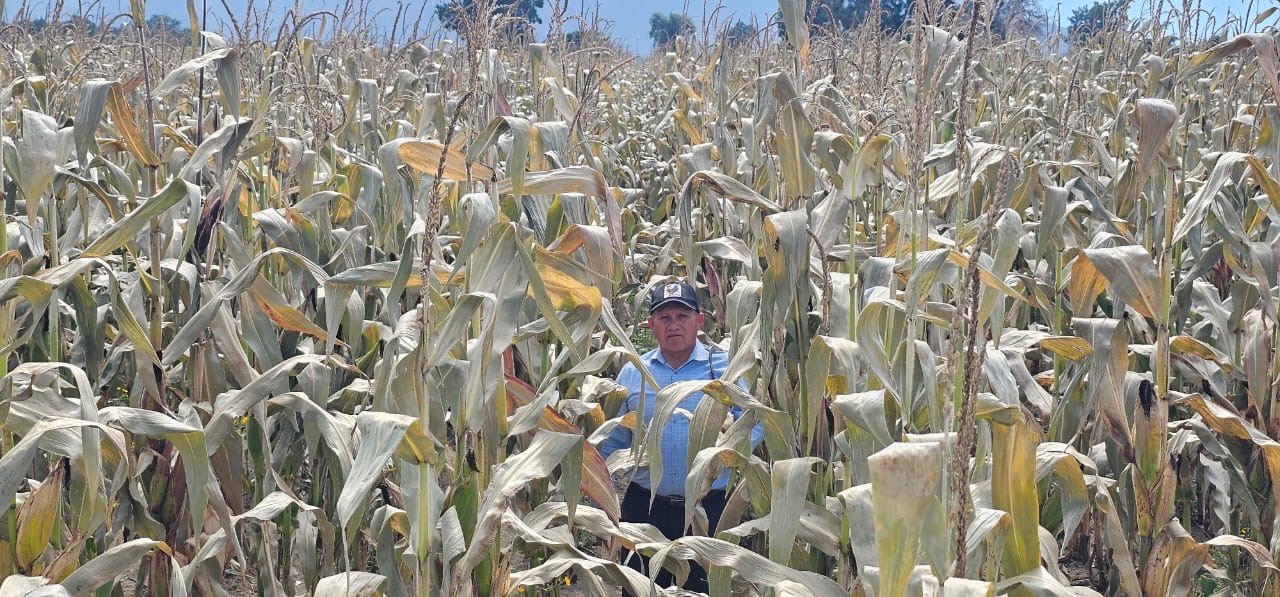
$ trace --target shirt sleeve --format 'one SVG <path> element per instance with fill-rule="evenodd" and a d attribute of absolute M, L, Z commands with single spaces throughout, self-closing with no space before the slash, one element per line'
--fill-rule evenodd
<path fill-rule="evenodd" d="M 608 437 L 602 440 L 597 448 L 602 458 L 606 459 L 619 449 L 630 448 L 632 441 L 632 431 L 621 425 L 617 425 Z M 638 373 L 632 364 L 628 363 L 619 374 L 616 380 L 619 384 L 627 388 L 627 394 L 616 416 L 621 417 L 635 409 L 632 403 L 633 387 L 634 383 L 639 377 Z"/>

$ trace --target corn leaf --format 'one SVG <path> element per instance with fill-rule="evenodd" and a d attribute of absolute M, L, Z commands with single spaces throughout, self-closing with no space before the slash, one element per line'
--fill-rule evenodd
<path fill-rule="evenodd" d="M 920 548 L 926 514 L 936 496 L 941 477 L 942 463 L 941 445 L 934 443 L 895 443 L 867 458 L 870 467 L 875 535 L 881 580 L 876 594 L 899 595 L 906 591 Z"/>
<path fill-rule="evenodd" d="M 28 495 L 17 512 L 17 522 L 16 553 L 18 565 L 25 569 L 30 569 L 33 563 L 48 548 L 60 511 L 63 474 L 55 471 L 37 488 Z"/>

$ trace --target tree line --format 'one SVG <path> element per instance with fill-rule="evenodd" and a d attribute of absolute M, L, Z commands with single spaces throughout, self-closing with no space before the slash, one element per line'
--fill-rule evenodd
<path fill-rule="evenodd" d="M 856 28 L 863 25 L 877 3 L 880 10 L 880 28 L 887 32 L 897 32 L 908 23 L 914 9 L 915 0 L 808 0 L 808 18 L 812 34 L 837 32 Z M 545 0 L 449 0 L 436 5 L 435 15 L 446 30 L 460 32 L 478 17 L 481 10 L 506 19 L 503 32 L 511 37 L 532 35 L 534 26 L 542 22 L 539 12 L 544 8 Z M 995 0 L 991 25 L 993 34 L 1000 38 L 1024 35 L 1041 36 L 1046 33 L 1047 15 L 1037 0 Z M 1073 40 L 1087 40 L 1125 17 L 1131 0 L 1099 0 L 1090 5 L 1076 8 L 1069 17 L 1067 37 Z M 681 36 L 688 36 L 697 31 L 693 22 L 686 14 L 654 12 L 650 18 L 649 37 L 656 48 L 666 47 Z M 191 30 L 173 17 L 154 15 L 147 20 L 148 29 L 179 38 L 190 37 Z M 755 37 L 760 30 L 739 19 L 723 31 L 731 44 Z M 77 16 L 60 22 L 64 26 L 83 28 L 91 35 L 103 32 L 102 26 L 89 17 Z M 51 24 L 40 17 L 30 22 L 29 31 L 40 32 Z M 580 31 L 567 33 L 566 41 L 571 44 L 582 36 Z M 944 0 L 945 4 L 955 6 L 961 0 Z M 780 22 L 777 27 L 779 38 L 782 32 Z"/>
<path fill-rule="evenodd" d="M 915 7 L 915 0 L 807 0 L 808 19 L 812 33 L 845 31 L 860 27 L 871 15 L 877 4 L 880 11 L 879 25 L 885 32 L 898 32 L 909 22 Z M 530 35 L 533 26 L 542 22 L 538 12 L 544 7 L 545 0 L 450 0 L 437 5 L 436 16 L 447 30 L 458 32 L 484 8 L 492 10 L 492 14 L 508 17 L 506 32 L 511 35 Z M 992 33 L 999 38 L 1028 35 L 1041 37 L 1047 33 L 1048 16 L 1037 0 L 993 0 L 991 21 Z M 1076 8 L 1069 17 L 1067 37 L 1073 40 L 1088 40 L 1125 15 L 1132 0 L 1099 0 L 1090 5 Z M 649 37 L 656 48 L 665 47 L 681 36 L 690 36 L 696 29 L 693 22 L 686 14 L 654 12 L 650 18 Z M 740 20 L 729 25 L 724 32 L 731 43 L 745 40 L 758 34 L 757 28 Z M 943 0 L 948 5 L 955 6 L 963 0 Z M 782 35 L 779 23 L 778 36 Z"/>
<path fill-rule="evenodd" d="M 103 33 L 120 33 L 123 27 L 131 27 L 131 25 L 104 25 L 99 23 L 91 17 L 76 16 L 51 22 L 43 17 L 30 20 L 26 28 L 30 33 L 39 33 L 51 27 L 81 29 L 92 35 Z M 176 38 L 191 38 L 191 29 L 176 19 L 165 15 L 155 15 L 147 19 L 146 26 L 153 35 L 166 35 Z"/>
<path fill-rule="evenodd" d="M 915 8 L 915 0 L 807 0 L 808 19 L 811 34 L 849 30 L 859 27 L 869 18 L 878 3 L 880 12 L 879 27 L 889 33 L 900 31 L 909 21 Z M 1046 34 L 1048 19 L 1045 9 L 1035 0 L 994 0 L 991 21 L 992 33 L 999 38 L 1026 35 L 1039 37 Z M 1069 17 L 1067 37 L 1073 40 L 1085 41 L 1126 16 L 1131 0 L 1099 0 L 1090 5 L 1076 8 Z M 674 41 L 677 37 L 691 35 L 696 29 L 687 15 L 676 13 L 653 13 L 650 19 L 650 38 L 657 49 Z M 731 43 L 754 35 L 756 30 L 745 22 L 737 21 L 725 30 Z M 956 7 L 957 0 L 944 0 L 945 6 Z M 780 38 L 784 36 L 781 23 L 777 23 L 777 31 Z"/>

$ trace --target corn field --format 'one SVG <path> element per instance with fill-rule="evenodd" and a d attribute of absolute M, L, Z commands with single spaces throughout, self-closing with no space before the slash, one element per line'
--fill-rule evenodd
<path fill-rule="evenodd" d="M 809 31 L 804 0 L 781 0 L 773 23 L 733 43 L 711 25 L 648 57 L 633 56 L 602 35 L 566 43 L 559 11 L 542 43 L 507 38 L 501 19 L 474 19 L 449 43 L 440 34 L 383 38 L 345 13 L 290 14 L 276 30 L 248 21 L 223 34 L 201 31 L 193 7 L 191 39 L 160 35 L 146 27 L 140 0 L 109 29 L 11 24 L 0 29 L 4 232 L 0 252 L 0 595 L 424 595 L 679 594 L 620 563 L 633 550 L 681 576 L 693 560 L 709 568 L 712 595 L 1280 595 L 1280 107 L 1275 8 L 1202 32 L 1187 11 L 1117 22 L 1093 39 L 1002 39 L 993 34 L 989 2 L 921 2 L 901 33 Z M 720 527 L 671 541 L 646 524 L 620 523 L 617 483 L 638 466 L 662 467 L 658 433 L 616 412 L 625 393 L 611 377 L 653 343 L 644 328 L 648 290 L 675 277 L 694 282 L 708 308 L 706 335 L 730 353 L 723 377 L 660 391 L 653 423 L 690 416 L 688 496 L 704 495 L 724 469 L 732 472 Z M 635 430 L 634 446 L 604 461 L 594 446 L 620 424 Z M 675 408 L 694 391 L 706 392 L 695 413 Z M 760 423 L 766 439 L 753 453 L 747 436 Z M 722 429 L 731 406 L 744 416 Z"/>

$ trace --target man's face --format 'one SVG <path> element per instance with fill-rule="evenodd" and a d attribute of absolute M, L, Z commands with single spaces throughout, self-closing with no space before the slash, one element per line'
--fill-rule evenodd
<path fill-rule="evenodd" d="M 648 320 L 656 340 L 664 355 L 687 355 L 693 348 L 696 342 L 697 334 L 704 320 L 704 315 L 679 304 L 673 303 L 662 307 L 652 313 Z"/>

